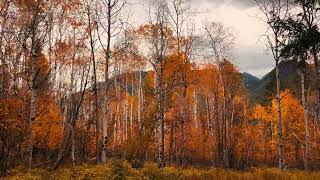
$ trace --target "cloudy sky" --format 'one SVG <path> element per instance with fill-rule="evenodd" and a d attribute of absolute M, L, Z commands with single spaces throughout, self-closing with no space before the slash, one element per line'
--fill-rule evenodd
<path fill-rule="evenodd" d="M 201 28 L 206 21 L 217 21 L 222 23 L 226 26 L 231 28 L 236 38 L 236 46 L 233 55 L 241 72 L 247 72 L 260 78 L 272 69 L 274 65 L 274 63 L 270 54 L 266 48 L 264 40 L 261 36 L 266 30 L 266 25 L 257 17 L 262 17 L 252 0 L 190 0 L 192 11 L 199 12 L 195 17 L 196 27 Z M 129 0 L 132 17 L 131 18 L 135 25 L 143 23 L 146 19 L 147 0 Z"/>

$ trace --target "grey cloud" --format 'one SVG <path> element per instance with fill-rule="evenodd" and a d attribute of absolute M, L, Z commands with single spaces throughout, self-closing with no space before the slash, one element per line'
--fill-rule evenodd
<path fill-rule="evenodd" d="M 232 4 L 235 6 L 243 9 L 244 7 L 244 9 L 255 6 L 255 2 L 252 0 L 232 0 L 231 3 Z"/>
<path fill-rule="evenodd" d="M 222 4 L 227 4 L 231 5 L 240 9 L 245 9 L 255 6 L 255 4 L 254 0 L 192 0 L 190 1 L 194 4 L 198 4 L 198 5 L 204 2 L 208 2 L 213 4 L 217 6 L 224 5 Z"/>
<path fill-rule="evenodd" d="M 239 47 L 241 48 L 236 48 L 233 53 L 234 53 L 236 61 L 236 63 L 242 72 L 247 72 L 260 78 L 262 77 L 272 69 L 274 68 L 274 62 L 272 58 L 271 54 L 267 54 L 261 49 L 257 47 Z"/>

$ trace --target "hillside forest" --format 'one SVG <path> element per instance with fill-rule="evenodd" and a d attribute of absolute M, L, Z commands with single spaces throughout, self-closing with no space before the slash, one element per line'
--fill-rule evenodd
<path fill-rule="evenodd" d="M 145 11 L 146 16 L 143 23 L 137 26 L 130 23 L 130 3 L 124 0 L 0 0 L 0 172 L 4 175 L 11 169 L 21 166 L 28 168 L 43 167 L 54 170 L 68 166 L 75 167 L 85 163 L 102 164 L 111 159 L 124 159 L 134 168 L 141 168 L 148 162 L 155 162 L 160 169 L 170 165 L 182 167 L 212 167 L 241 170 L 252 167 L 276 167 L 282 169 L 320 170 L 320 138 L 319 133 L 320 111 L 320 68 L 319 61 L 320 43 L 319 16 L 320 0 L 254 0 L 261 13 L 267 30 L 261 33 L 275 66 L 272 71 L 260 79 L 239 70 L 236 59 L 232 54 L 237 38 L 229 27 L 220 22 L 208 21 L 201 28 L 195 24 L 193 19 L 197 14 L 187 0 L 146 0 L 147 9 L 137 9 L 133 11 Z"/>

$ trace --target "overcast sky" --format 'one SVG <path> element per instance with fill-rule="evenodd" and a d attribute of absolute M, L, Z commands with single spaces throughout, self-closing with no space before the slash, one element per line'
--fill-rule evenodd
<path fill-rule="evenodd" d="M 233 55 L 241 72 L 247 72 L 260 78 L 268 72 L 274 67 L 274 63 L 270 54 L 266 48 L 264 40 L 261 36 L 266 30 L 265 24 L 257 17 L 261 16 L 257 8 L 252 0 L 190 0 L 192 11 L 199 12 L 195 17 L 196 27 L 199 28 L 203 27 L 205 21 L 218 21 L 231 28 L 236 38 L 236 46 Z M 146 14 L 147 4 L 147 0 L 129 0 L 131 13 L 132 14 L 131 19 L 135 25 L 138 25 L 145 22 L 147 18 Z"/>

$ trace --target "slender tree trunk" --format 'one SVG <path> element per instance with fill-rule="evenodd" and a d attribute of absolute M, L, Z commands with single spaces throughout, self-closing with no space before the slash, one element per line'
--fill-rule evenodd
<path fill-rule="evenodd" d="M 182 145 L 181 152 L 182 150 L 181 155 L 181 162 L 182 166 L 185 166 L 186 161 L 185 157 L 186 159 L 186 153 L 185 155 L 186 147 L 186 118 L 185 120 L 186 116 L 187 115 L 183 115 L 182 124 Z M 185 112 L 186 111 L 182 112 L 185 113 Z"/>
<path fill-rule="evenodd" d="M 280 75 L 279 64 L 279 60 L 276 60 L 276 86 L 277 90 L 276 94 L 277 102 L 277 117 L 278 123 L 277 121 L 278 135 L 278 167 L 281 169 L 285 168 L 284 167 L 283 150 L 283 140 L 282 127 L 281 110 L 281 105 L 280 88 Z"/>
<path fill-rule="evenodd" d="M 111 53 L 110 46 L 111 48 L 111 24 L 112 26 L 111 17 L 112 19 L 111 14 L 112 9 L 111 0 L 108 0 L 107 5 L 108 12 L 107 13 L 107 46 L 105 50 L 105 65 L 104 80 L 103 107 L 103 111 L 102 130 L 102 145 L 101 158 L 101 162 L 105 163 L 107 154 L 106 152 L 107 148 L 108 136 L 108 112 L 109 112 L 108 108 L 108 104 L 109 98 L 108 100 L 109 80 L 109 64 Z"/>
<path fill-rule="evenodd" d="M 74 79 L 75 74 L 74 73 L 74 64 L 76 53 L 76 49 L 75 28 L 74 30 L 74 38 L 73 36 L 74 43 L 73 41 L 74 48 L 74 52 L 71 65 L 71 79 L 69 92 L 70 96 L 70 102 L 69 104 L 70 108 L 70 112 L 69 112 L 71 117 L 67 127 L 70 129 L 71 133 L 71 158 L 73 167 L 75 167 L 75 149 L 74 140 L 75 128 L 73 125 L 72 120 L 75 120 L 75 115 L 74 117 L 75 110 L 74 108 L 75 104 L 75 100 L 74 95 L 75 97 L 74 86 L 75 86 Z"/>
<path fill-rule="evenodd" d="M 0 86 L 2 89 L 3 94 L 6 95 L 8 94 L 8 78 L 6 60 L 4 56 L 4 54 L 2 50 L 3 48 L 3 43 L 5 32 L 6 27 L 7 29 L 8 15 L 8 10 L 10 1 L 7 0 L 3 2 L 2 17 L 1 29 L 2 31 L 0 33 L 0 60 L 2 68 L 0 72 L 1 78 L 1 82 Z"/>
<path fill-rule="evenodd" d="M 28 149 L 29 153 L 28 168 L 30 169 L 32 168 L 33 152 L 33 128 L 34 122 L 36 118 L 36 107 L 37 95 L 36 90 L 37 92 L 36 78 L 38 69 L 37 68 L 37 54 L 36 49 L 37 45 L 36 38 L 36 34 L 37 28 L 35 27 L 37 22 L 37 16 L 36 14 L 33 21 L 34 25 L 32 32 L 32 38 L 31 57 L 31 79 L 30 84 L 31 90 L 30 109 L 30 114 L 29 125 L 30 133 Z"/>
<path fill-rule="evenodd" d="M 217 130 L 217 123 L 216 119 L 217 119 L 215 115 L 216 113 L 216 95 L 212 95 L 214 96 L 210 99 L 212 99 L 210 111 L 213 115 L 211 118 L 212 119 L 211 122 L 212 122 L 211 125 L 212 132 L 211 135 L 213 136 L 214 134 Z"/>
<path fill-rule="evenodd" d="M 131 94 L 130 109 L 130 134 L 132 137 L 133 127 L 133 105 L 134 89 L 134 77 L 132 74 L 131 85 Z"/>
<path fill-rule="evenodd" d="M 52 168 L 52 170 L 56 170 L 58 167 L 60 163 L 64 157 L 65 153 L 70 150 L 70 146 L 68 146 L 70 142 L 71 138 L 71 135 L 70 128 L 66 128 L 65 131 L 63 139 L 61 148 L 58 154 L 57 160 L 55 162 Z"/>
<path fill-rule="evenodd" d="M 101 162 L 100 157 L 100 137 L 99 139 L 100 132 L 99 134 L 100 126 L 99 120 L 98 105 L 98 91 L 97 80 L 96 63 L 95 59 L 93 57 L 93 65 L 94 73 L 93 71 L 94 87 L 94 107 L 95 105 L 94 112 L 94 118 L 96 133 L 96 162 L 99 163 Z"/>
<path fill-rule="evenodd" d="M 309 164 L 311 161 L 311 148 L 310 137 L 308 127 L 308 110 L 305 93 L 305 76 L 304 72 L 301 72 L 301 82 L 302 98 L 302 102 L 304 110 L 304 116 L 305 134 L 306 143 L 305 146 L 305 169 L 309 169 Z"/>
<path fill-rule="evenodd" d="M 195 125 L 196 130 L 198 130 L 198 126 L 199 126 L 197 118 L 197 110 L 198 112 L 197 103 L 198 103 L 197 96 L 197 91 L 198 90 L 194 89 L 193 102 L 193 117 Z"/>
<path fill-rule="evenodd" d="M 158 151 L 159 165 L 160 168 L 164 168 L 165 167 L 164 156 L 164 112 L 163 105 L 161 105 L 159 106 L 158 121 L 158 141 L 159 147 Z M 161 102 L 160 104 L 162 104 Z"/>
<path fill-rule="evenodd" d="M 32 168 L 33 150 L 33 128 L 34 122 L 36 118 L 36 101 L 37 97 L 35 81 L 36 81 L 36 72 L 36 56 L 35 52 L 32 52 L 32 56 L 31 60 L 32 62 L 31 69 L 32 73 L 31 84 L 31 97 L 30 112 L 29 129 L 30 127 L 29 148 L 28 146 L 29 153 L 29 157 L 28 168 L 30 169 Z"/>
<path fill-rule="evenodd" d="M 116 145 L 117 135 L 117 116 L 115 111 L 113 118 L 113 125 L 114 123 L 113 130 L 113 145 L 115 146 Z"/>
<path fill-rule="evenodd" d="M 187 100 L 187 85 L 185 81 L 184 83 L 185 85 L 183 91 L 183 108 L 182 106 L 183 111 L 182 114 L 183 112 L 182 127 L 182 165 L 183 167 L 186 163 L 186 143 L 187 139 L 186 130 L 186 123 L 188 118 L 187 111 L 187 105 L 188 107 Z"/>
<path fill-rule="evenodd" d="M 162 83 L 163 78 L 162 74 L 158 75 L 155 71 L 154 81 L 155 87 L 155 92 L 157 100 L 157 109 L 156 118 L 158 133 L 158 162 L 159 168 L 163 168 L 165 167 L 164 156 L 164 108 L 165 94 L 163 86 L 163 81 Z"/>
<path fill-rule="evenodd" d="M 96 131 L 96 162 L 97 164 L 101 162 L 100 157 L 100 146 L 99 129 L 100 127 L 98 109 L 98 94 L 97 75 L 97 65 L 95 55 L 95 44 L 92 33 L 93 29 L 91 29 L 91 14 L 89 8 L 88 6 L 88 12 L 89 30 L 91 54 L 91 60 L 93 64 L 93 84 L 94 102 L 94 107 L 95 105 L 94 111 L 94 115 L 93 113 L 95 125 Z"/>
<path fill-rule="evenodd" d="M 219 158 L 220 162 L 219 162 L 221 166 L 224 166 L 224 141 L 223 143 L 224 137 L 224 121 L 223 108 L 222 97 L 217 103 L 218 107 L 218 111 L 217 113 L 218 117 L 217 130 L 218 133 L 217 138 L 218 144 L 217 149 L 218 147 Z"/>
<path fill-rule="evenodd" d="M 169 153 L 170 161 L 173 162 L 174 158 L 173 152 L 174 150 L 173 151 L 174 136 L 174 124 L 173 121 L 170 125 L 170 136 L 169 149 Z"/>
<path fill-rule="evenodd" d="M 102 144 L 101 161 L 101 162 L 105 163 L 106 162 L 106 158 L 107 154 L 106 153 L 108 138 L 108 101 L 107 94 L 106 92 L 104 99 L 104 117 L 102 123 L 102 137 L 103 135 Z"/>
<path fill-rule="evenodd" d="M 116 97 L 116 105 L 115 120 L 114 138 L 115 144 L 117 140 L 119 135 L 118 136 L 118 132 L 120 128 L 119 118 L 120 108 L 120 94 L 119 96 L 120 92 L 118 90 L 118 84 L 116 75 L 114 78 L 115 93 Z"/>
<path fill-rule="evenodd" d="M 318 120 L 317 119 L 318 117 L 316 113 L 314 113 L 315 120 L 314 118 L 313 123 L 313 129 L 314 139 L 316 142 L 317 145 L 318 134 L 317 130 L 318 132 L 318 122 L 317 124 Z"/>
<path fill-rule="evenodd" d="M 70 139 L 70 133 L 71 135 L 70 129 L 71 131 L 70 127 L 71 125 L 70 120 L 68 116 L 68 112 L 69 104 L 71 104 L 72 103 L 68 103 L 67 100 L 64 103 L 64 118 L 63 127 L 64 131 L 63 136 L 62 145 L 59 151 L 57 160 L 55 162 L 52 168 L 52 170 L 55 170 L 59 165 L 64 156 L 64 155 L 67 150 Z M 64 98 L 67 99 L 67 97 Z"/>
<path fill-rule="evenodd" d="M 124 120 L 124 125 L 125 127 L 124 126 L 125 134 L 125 140 L 129 139 L 128 138 L 128 90 L 127 79 L 127 75 L 126 73 L 125 80 L 125 100 L 124 109 L 125 113 Z"/>
<path fill-rule="evenodd" d="M 71 128 L 70 126 L 71 132 L 71 153 L 72 167 L 74 168 L 76 166 L 75 155 L 75 146 L 74 135 L 75 137 L 74 127 L 71 125 L 70 124 Z"/>
<path fill-rule="evenodd" d="M 223 115 L 222 117 L 224 126 L 223 135 L 223 154 L 224 166 L 227 168 L 229 168 L 229 146 L 228 142 L 229 132 L 229 123 L 227 115 L 227 110 L 226 103 L 227 99 L 226 95 L 225 84 L 223 81 L 223 79 L 221 76 L 222 81 L 222 85 L 223 101 Z"/>
<path fill-rule="evenodd" d="M 91 66 L 89 64 L 89 66 L 85 80 L 83 87 L 81 84 L 81 94 L 79 102 L 76 105 L 75 101 L 74 94 L 71 94 L 71 100 L 69 109 L 68 111 L 68 106 L 66 101 L 65 104 L 65 111 L 64 115 L 65 119 L 65 123 L 64 134 L 61 148 L 60 149 L 58 155 L 58 157 L 53 166 L 51 169 L 53 170 L 57 169 L 60 163 L 64 157 L 65 153 L 69 151 L 70 146 L 69 145 L 70 141 L 72 141 L 71 144 L 72 148 L 71 156 L 74 156 L 75 149 L 74 148 L 74 136 L 75 130 L 76 120 L 79 115 L 81 106 L 83 102 L 86 91 Z M 75 157 L 71 157 L 73 161 L 73 164 L 75 164 L 74 161 Z M 68 116 L 68 112 L 69 114 L 71 116 Z M 76 109 L 73 108 L 76 106 Z"/>
<path fill-rule="evenodd" d="M 142 100 L 142 76 L 141 69 L 139 72 L 139 76 L 138 91 L 138 123 L 139 131 L 141 131 L 141 119 L 142 105 L 143 101 Z"/>
<path fill-rule="evenodd" d="M 318 122 L 320 122 L 320 70 L 318 58 L 318 54 L 316 49 L 314 46 L 312 49 L 312 53 L 314 60 L 315 65 L 316 79 L 316 92 L 317 98 L 316 103 L 317 101 L 316 110 L 315 131 L 315 137 L 316 144 L 319 149 L 320 145 L 320 141 L 318 131 Z"/>

